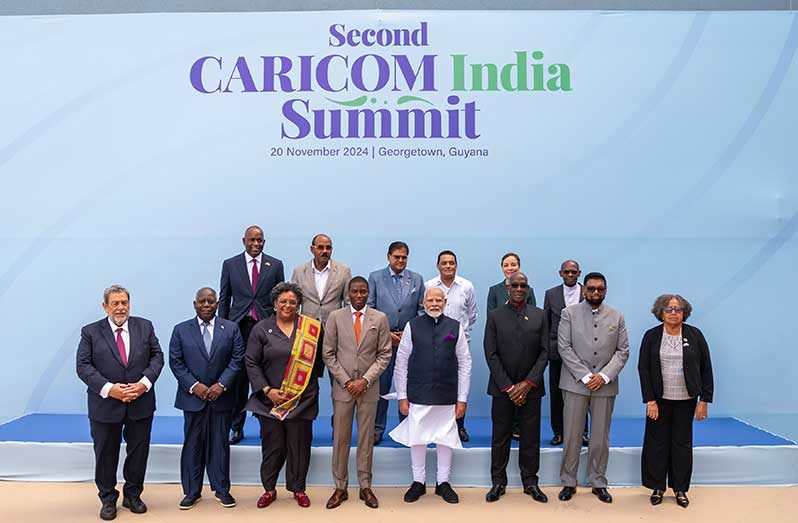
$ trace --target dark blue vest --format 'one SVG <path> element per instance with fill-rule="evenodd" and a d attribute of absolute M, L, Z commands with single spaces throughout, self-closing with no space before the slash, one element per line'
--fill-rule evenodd
<path fill-rule="evenodd" d="M 460 329 L 460 322 L 442 315 L 436 320 L 429 316 L 423 315 L 410 320 L 412 344 L 413 348 L 408 362 L 407 395 L 411 403 L 423 405 L 454 405 L 457 401 L 458 379 L 458 363 L 456 355 L 456 345 Z"/>

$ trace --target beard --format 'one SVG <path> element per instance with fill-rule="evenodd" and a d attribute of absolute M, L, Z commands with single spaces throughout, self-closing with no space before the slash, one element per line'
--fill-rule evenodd
<path fill-rule="evenodd" d="M 434 311 L 427 310 L 426 313 L 426 314 L 435 319 L 439 318 L 442 314 L 443 312 L 442 310 L 438 310 Z"/>
<path fill-rule="evenodd" d="M 591 306 L 596 307 L 600 306 L 603 302 L 604 301 L 604 297 L 597 298 L 589 297 L 586 296 L 585 299 Z"/>

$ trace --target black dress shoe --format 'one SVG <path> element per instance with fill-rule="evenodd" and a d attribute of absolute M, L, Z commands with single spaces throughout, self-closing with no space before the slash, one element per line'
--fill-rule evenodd
<path fill-rule="evenodd" d="M 231 508 L 236 506 L 236 501 L 234 497 L 229 492 L 216 492 L 215 495 L 216 498 L 223 507 L 227 508 Z"/>
<path fill-rule="evenodd" d="M 238 444 L 240 442 L 244 439 L 243 431 L 234 431 L 236 430 L 232 431 L 230 436 L 229 443 L 232 445 Z"/>
<path fill-rule="evenodd" d="M 444 482 L 435 486 L 435 494 L 443 498 L 444 501 L 451 504 L 455 504 L 459 503 L 459 498 L 455 491 L 452 488 L 449 482 Z"/>
<path fill-rule="evenodd" d="M 592 493 L 597 496 L 599 500 L 605 503 L 612 503 L 612 497 L 606 488 L 601 487 L 599 488 L 592 488 Z"/>
<path fill-rule="evenodd" d="M 147 507 L 145 503 L 138 496 L 134 497 L 124 497 L 122 502 L 123 507 L 127 508 L 132 512 L 138 514 L 142 514 L 147 512 Z"/>
<path fill-rule="evenodd" d="M 523 488 L 524 493 L 531 496 L 535 501 L 542 503 L 547 503 L 548 499 L 546 495 L 540 489 L 537 485 L 528 485 Z"/>
<path fill-rule="evenodd" d="M 661 504 L 663 500 L 664 491 L 658 489 L 654 489 L 650 497 L 650 501 L 651 505 L 655 506 Z"/>
<path fill-rule="evenodd" d="M 108 521 L 116 518 L 117 514 L 116 502 L 106 501 L 102 503 L 102 506 L 99 515 L 100 519 Z"/>
<path fill-rule="evenodd" d="M 417 501 L 422 495 L 426 494 L 426 486 L 419 482 L 414 481 L 404 495 L 404 501 L 409 503 Z"/>
<path fill-rule="evenodd" d="M 683 508 L 687 508 L 689 504 L 689 500 L 687 497 L 685 492 L 680 491 L 676 491 L 675 493 L 676 497 L 676 501 L 679 506 Z"/>
<path fill-rule="evenodd" d="M 465 428 L 466 427 L 462 427 L 458 428 L 458 435 L 461 442 L 468 442 L 470 438 Z"/>
<path fill-rule="evenodd" d="M 582 446 L 584 447 L 588 447 L 589 445 L 589 439 L 588 435 L 584 434 L 583 433 L 582 440 Z"/>
<path fill-rule="evenodd" d="M 194 507 L 201 499 L 201 495 L 187 495 L 180 501 L 179 506 L 179 510 L 188 510 Z"/>
<path fill-rule="evenodd" d="M 576 487 L 564 486 L 561 490 L 558 495 L 558 499 L 561 501 L 569 501 L 573 497 L 576 492 Z"/>
<path fill-rule="evenodd" d="M 561 434 L 554 434 L 553 438 L 549 441 L 552 446 L 558 446 L 563 444 L 563 438 Z"/>
<path fill-rule="evenodd" d="M 492 485 L 492 486 L 486 495 L 485 498 L 487 502 L 494 502 L 499 500 L 499 498 L 505 494 L 506 490 L 505 486 L 499 485 Z"/>

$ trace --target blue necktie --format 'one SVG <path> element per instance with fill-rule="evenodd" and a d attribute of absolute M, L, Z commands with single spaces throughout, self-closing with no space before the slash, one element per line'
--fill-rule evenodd
<path fill-rule="evenodd" d="M 401 285 L 402 281 L 402 276 L 399 274 L 393 274 L 394 284 L 394 290 L 395 298 L 397 302 L 401 302 L 402 294 L 402 289 Z"/>
<path fill-rule="evenodd" d="M 208 328 L 210 324 L 207 322 L 202 322 L 202 335 L 205 347 L 207 353 L 210 354 L 212 342 L 212 337 L 209 328 Z"/>

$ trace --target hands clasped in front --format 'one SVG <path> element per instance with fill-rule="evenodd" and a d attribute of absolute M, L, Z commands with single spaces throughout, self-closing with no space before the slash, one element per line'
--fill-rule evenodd
<path fill-rule="evenodd" d="M 217 383 L 214 384 L 209 387 L 201 383 L 198 383 L 194 386 L 193 393 L 195 395 L 204 401 L 214 401 L 225 391 L 221 384 Z"/>
<path fill-rule="evenodd" d="M 121 383 L 114 384 L 109 391 L 109 396 L 125 403 L 129 403 L 135 400 L 147 391 L 146 387 L 143 383 L 137 382 L 138 383 L 119 384 Z"/>
<path fill-rule="evenodd" d="M 527 395 L 529 391 L 532 387 L 530 383 L 526 381 L 522 381 L 513 385 L 507 392 L 510 399 L 516 406 L 520 406 L 525 404 Z"/>

